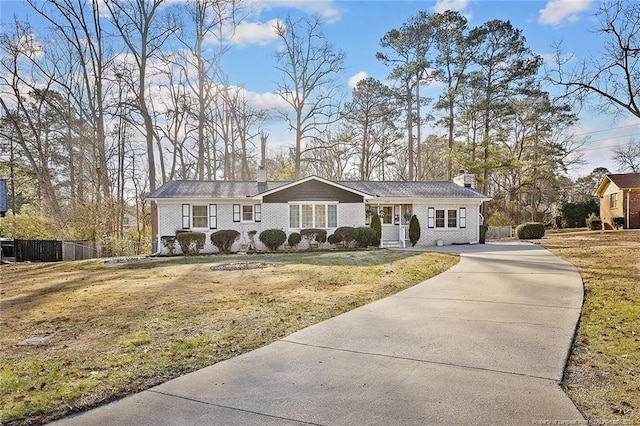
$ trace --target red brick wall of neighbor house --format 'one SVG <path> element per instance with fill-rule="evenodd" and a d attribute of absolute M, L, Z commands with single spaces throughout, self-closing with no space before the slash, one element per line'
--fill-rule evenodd
<path fill-rule="evenodd" d="M 629 191 L 618 191 L 618 207 L 613 209 L 610 206 L 610 196 L 606 195 L 600 199 L 600 217 L 605 229 L 613 229 L 612 223 L 614 217 L 625 217 L 624 226 L 626 229 L 627 225 L 627 197 L 629 194 L 629 227 L 632 229 L 640 229 L 640 191 L 636 190 Z"/>

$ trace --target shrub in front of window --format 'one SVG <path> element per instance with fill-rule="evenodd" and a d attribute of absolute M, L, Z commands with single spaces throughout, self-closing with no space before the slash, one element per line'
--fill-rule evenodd
<path fill-rule="evenodd" d="M 544 224 L 536 222 L 531 222 L 529 223 L 521 224 L 517 226 L 515 230 L 515 234 L 518 239 L 541 239 L 545 234 L 545 229 Z"/>
<path fill-rule="evenodd" d="M 259 236 L 259 240 L 272 251 L 276 251 L 287 239 L 286 233 L 280 229 L 268 229 L 261 232 Z"/>
<path fill-rule="evenodd" d="M 233 243 L 237 240 L 240 235 L 239 231 L 233 230 L 221 230 L 211 234 L 210 239 L 213 245 L 217 247 L 220 252 L 225 253 L 230 253 Z"/>
<path fill-rule="evenodd" d="M 381 221 L 379 216 L 375 210 L 372 214 L 370 227 L 374 230 L 376 238 L 377 238 L 377 244 L 373 244 L 379 246 L 381 238 L 382 238 L 382 230 Z"/>
<path fill-rule="evenodd" d="M 176 236 L 161 236 L 161 240 L 162 246 L 168 250 L 168 255 L 173 255 L 175 254 L 176 244 L 175 246 L 176 240 Z"/>
<path fill-rule="evenodd" d="M 203 232 L 180 232 L 176 234 L 176 238 L 180 246 L 182 253 L 186 255 L 194 255 L 198 254 L 200 250 L 204 248 L 206 236 Z"/>
<path fill-rule="evenodd" d="M 355 239 L 357 246 L 361 248 L 365 248 L 371 246 L 377 238 L 375 232 L 371 227 L 361 227 L 355 228 Z"/>
<path fill-rule="evenodd" d="M 416 215 L 412 215 L 409 225 L 409 239 L 413 247 L 414 247 L 420 238 L 421 231 L 420 229 L 420 225 L 418 219 Z"/>
<path fill-rule="evenodd" d="M 343 242 L 347 246 L 356 239 L 356 228 L 348 226 L 344 226 L 336 229 L 333 235 L 337 238 L 338 242 Z"/>
<path fill-rule="evenodd" d="M 323 243 L 327 241 L 327 231 L 324 229 L 310 228 L 305 229 L 301 229 L 300 233 L 302 237 L 311 241 L 315 241 L 319 243 Z"/>
<path fill-rule="evenodd" d="M 287 241 L 289 246 L 292 247 L 292 248 L 297 246 L 300 242 L 302 238 L 300 234 L 296 232 L 292 232 L 289 236 Z"/>

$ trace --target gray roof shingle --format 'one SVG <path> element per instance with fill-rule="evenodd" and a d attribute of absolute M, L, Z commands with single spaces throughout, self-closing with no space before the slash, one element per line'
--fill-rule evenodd
<path fill-rule="evenodd" d="M 362 181 L 341 181 L 336 182 L 347 187 L 379 197 L 416 198 L 487 198 L 485 195 L 473 189 L 460 186 L 450 181 Z"/>
<path fill-rule="evenodd" d="M 487 198 L 484 194 L 470 188 L 465 188 L 449 181 L 410 182 L 406 181 L 393 181 L 389 182 L 373 181 L 339 181 L 335 183 L 348 188 L 377 197 L 402 198 Z M 267 182 L 265 190 L 259 191 L 257 181 L 208 181 L 176 180 L 167 183 L 150 194 L 149 198 L 154 199 L 189 198 L 248 198 L 290 183 L 285 181 Z"/>
<path fill-rule="evenodd" d="M 252 197 L 258 194 L 258 184 L 254 181 L 206 181 L 184 180 L 177 180 L 168 182 L 150 194 L 149 198 L 155 199 L 172 198 L 241 198 Z M 287 182 L 267 182 L 267 189 L 273 189 L 278 186 L 282 185 Z"/>

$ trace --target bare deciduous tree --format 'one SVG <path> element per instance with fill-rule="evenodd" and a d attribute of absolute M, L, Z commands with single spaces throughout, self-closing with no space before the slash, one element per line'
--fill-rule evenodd
<path fill-rule="evenodd" d="M 294 21 L 289 15 L 284 22 L 280 22 L 274 27 L 283 47 L 276 54 L 277 68 L 282 74 L 282 78 L 278 84 L 278 94 L 291 108 L 294 113 L 283 112 L 282 116 L 295 133 L 294 160 L 294 178 L 300 178 L 303 155 L 308 149 L 319 149 L 319 143 L 309 148 L 303 146 L 303 142 L 321 135 L 324 128 L 338 120 L 338 85 L 335 79 L 336 75 L 343 71 L 344 54 L 334 49 L 326 40 L 321 30 L 320 17 L 304 18 Z"/>
<path fill-rule="evenodd" d="M 636 173 L 640 173 L 640 141 L 635 140 L 631 140 L 626 144 L 613 149 L 615 162 L 619 169 L 624 172 Z"/>
<path fill-rule="evenodd" d="M 168 16 L 162 17 L 159 13 L 164 0 L 105 0 L 105 4 L 113 24 L 120 36 L 135 64 L 135 69 L 121 75 L 122 78 L 126 77 L 133 90 L 138 111 L 142 118 L 144 125 L 144 135 L 146 142 L 147 162 L 150 192 L 157 188 L 156 163 L 153 144 L 158 140 L 155 129 L 148 94 L 149 61 L 158 54 L 168 38 L 175 33 L 177 29 L 174 22 Z"/>
<path fill-rule="evenodd" d="M 574 61 L 573 55 L 566 55 L 559 46 L 556 55 L 557 69 L 547 70 L 547 79 L 554 84 L 564 87 L 568 96 L 572 96 L 582 103 L 594 95 L 602 112 L 628 112 L 640 119 L 640 2 L 618 0 L 603 3 L 597 14 L 600 24 L 596 31 L 603 36 L 603 51 L 596 56 L 582 61 L 575 67 L 569 68 Z"/>

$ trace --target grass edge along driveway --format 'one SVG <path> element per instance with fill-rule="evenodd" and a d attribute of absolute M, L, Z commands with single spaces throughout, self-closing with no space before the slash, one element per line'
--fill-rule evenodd
<path fill-rule="evenodd" d="M 590 424 L 640 425 L 640 239 L 640 230 L 601 231 L 563 230 L 549 233 L 540 241 L 543 246 L 577 267 L 583 280 L 585 296 L 576 336 L 565 372 L 563 386 L 567 394 Z"/>

